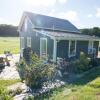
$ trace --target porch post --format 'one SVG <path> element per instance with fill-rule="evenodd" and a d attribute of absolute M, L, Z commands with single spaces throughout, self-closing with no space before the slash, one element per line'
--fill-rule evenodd
<path fill-rule="evenodd" d="M 57 41 L 58 40 L 54 39 L 54 43 L 53 52 L 53 61 L 56 62 L 57 50 Z"/>

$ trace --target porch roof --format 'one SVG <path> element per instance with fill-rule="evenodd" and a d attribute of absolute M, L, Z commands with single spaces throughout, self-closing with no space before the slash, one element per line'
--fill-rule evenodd
<path fill-rule="evenodd" d="M 51 37 L 52 39 L 56 38 L 54 39 L 61 40 L 74 40 L 72 39 L 77 40 L 81 40 L 85 41 L 89 40 L 94 41 L 100 41 L 100 38 L 95 36 L 86 35 L 80 34 L 76 34 L 70 33 L 60 32 L 48 31 L 44 30 L 46 31 L 42 30 L 40 30 L 34 29 L 34 31 L 45 35 Z"/>

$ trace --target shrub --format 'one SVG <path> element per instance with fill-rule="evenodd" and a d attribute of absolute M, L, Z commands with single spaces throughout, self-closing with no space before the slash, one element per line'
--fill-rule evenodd
<path fill-rule="evenodd" d="M 82 52 L 81 51 L 80 58 L 75 61 L 74 63 L 76 71 L 77 72 L 83 72 L 89 69 L 90 68 L 89 63 L 90 61 L 86 55 Z"/>
<path fill-rule="evenodd" d="M 25 79 L 26 85 L 30 87 L 31 88 L 40 88 L 42 85 L 44 81 L 51 80 L 54 74 L 55 70 L 55 68 L 53 64 L 44 64 L 42 60 L 35 54 L 34 55 L 31 51 L 30 56 L 30 63 L 28 64 L 24 61 L 26 60 L 20 60 L 22 61 L 18 64 L 17 65 L 19 71 L 22 78 L 23 79 Z"/>
<path fill-rule="evenodd" d="M 31 54 L 31 61 L 29 65 L 26 65 L 25 74 L 25 80 L 27 85 L 32 88 L 40 88 L 41 87 L 43 82 L 47 80 L 50 80 L 52 78 L 54 71 L 54 66 L 51 64 L 43 64 L 43 60 L 42 62 L 36 54 L 34 55 L 35 54 Z"/>
<path fill-rule="evenodd" d="M 19 73 L 20 77 L 22 81 L 26 78 L 24 77 L 25 71 L 25 67 L 26 65 L 24 59 L 21 59 L 19 63 L 16 63 L 17 69 Z"/>

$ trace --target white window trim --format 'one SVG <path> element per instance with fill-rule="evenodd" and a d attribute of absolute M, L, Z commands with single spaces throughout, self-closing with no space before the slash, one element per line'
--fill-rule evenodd
<path fill-rule="evenodd" d="M 24 49 L 25 48 L 25 44 L 24 37 L 20 37 L 20 39 L 21 49 Z M 23 42 L 22 43 L 22 41 L 23 41 Z"/>
<path fill-rule="evenodd" d="M 88 54 L 93 54 L 93 49 L 94 41 L 90 41 L 88 43 Z M 90 47 L 89 49 L 90 43 L 91 42 L 92 42 L 92 52 L 90 53 L 89 51 Z"/>
<path fill-rule="evenodd" d="M 42 58 L 41 46 L 41 42 L 42 40 L 46 40 L 46 58 L 47 56 L 47 38 L 40 38 L 40 58 Z"/>
<path fill-rule="evenodd" d="M 31 47 L 31 37 L 27 37 L 27 47 Z"/>
<path fill-rule="evenodd" d="M 69 45 L 68 56 L 69 58 L 75 56 L 76 56 L 76 49 L 77 41 L 75 40 L 69 40 Z M 71 41 L 75 41 L 75 54 L 70 54 L 70 47 Z"/>

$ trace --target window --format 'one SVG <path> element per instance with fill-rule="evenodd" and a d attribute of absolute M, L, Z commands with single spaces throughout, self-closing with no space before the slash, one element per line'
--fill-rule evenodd
<path fill-rule="evenodd" d="M 40 57 L 45 58 L 47 57 L 47 38 L 40 38 Z"/>
<path fill-rule="evenodd" d="M 70 40 L 69 43 L 69 55 L 68 53 L 69 57 L 71 57 L 76 55 L 76 41 L 74 40 Z"/>
<path fill-rule="evenodd" d="M 25 32 L 27 32 L 28 20 L 29 19 L 25 18 L 24 29 Z"/>
<path fill-rule="evenodd" d="M 93 41 L 89 41 L 88 46 L 88 54 L 92 54 L 93 52 Z"/>
<path fill-rule="evenodd" d="M 24 49 L 25 48 L 24 37 L 20 37 L 21 49 Z"/>
<path fill-rule="evenodd" d="M 31 37 L 27 37 L 27 47 L 31 47 Z"/>

